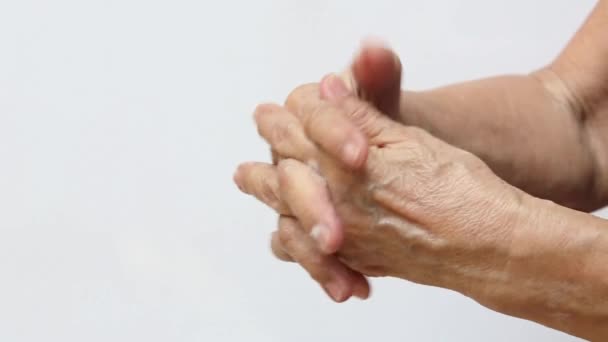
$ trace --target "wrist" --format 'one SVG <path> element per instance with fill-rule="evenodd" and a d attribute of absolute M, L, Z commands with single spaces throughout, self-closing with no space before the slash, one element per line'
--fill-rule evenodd
<path fill-rule="evenodd" d="M 524 194 L 518 220 L 514 228 L 508 258 L 503 270 L 494 276 L 488 278 L 482 295 L 476 298 L 481 304 L 500 312 L 513 316 L 531 320 L 580 336 L 587 324 L 608 324 L 608 268 L 605 262 L 608 256 L 608 235 L 602 220 L 587 214 L 566 208 L 549 201 L 543 200 Z"/>
<path fill-rule="evenodd" d="M 506 297 L 501 290 L 504 282 L 513 278 L 509 273 L 514 259 L 514 253 L 513 249 L 519 239 L 526 239 L 520 235 L 526 234 L 527 227 L 534 226 L 533 222 L 537 220 L 537 214 L 529 202 L 530 195 L 500 180 L 497 187 L 498 191 L 490 191 L 490 196 L 477 211 L 485 217 L 480 221 L 482 229 L 490 233 L 487 241 L 478 248 L 484 251 L 491 251 L 485 257 L 478 260 L 478 267 L 486 270 L 481 278 L 471 283 L 470 287 L 461 292 L 488 307 L 497 308 Z M 488 216 L 488 212 L 497 214 Z"/>

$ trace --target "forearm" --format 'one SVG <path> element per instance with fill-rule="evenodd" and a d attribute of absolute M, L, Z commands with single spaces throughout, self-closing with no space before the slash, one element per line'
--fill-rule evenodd
<path fill-rule="evenodd" d="M 608 42 L 604 37 L 608 27 L 608 0 L 601 0 L 590 17 L 556 60 L 546 67 L 529 75 L 497 77 L 463 83 L 424 92 L 405 92 L 401 102 L 401 114 L 404 122 L 422 127 L 448 142 L 477 154 L 500 176 L 512 184 L 536 196 L 549 199 L 566 206 L 583 210 L 593 210 L 605 205 L 608 199 L 608 136 L 605 132 L 608 125 Z"/>
<path fill-rule="evenodd" d="M 538 197 L 550 199 L 562 204 L 580 209 L 595 209 L 603 204 L 603 198 L 593 198 L 589 196 L 589 189 L 592 183 L 594 162 L 586 141 L 586 132 L 580 129 L 580 124 L 567 102 L 547 89 L 543 80 L 551 76 L 547 72 L 539 76 L 504 76 L 472 81 L 423 92 L 406 92 L 402 98 L 401 112 L 406 123 L 424 128 L 449 143 L 474 153 L 484 160 L 498 175 L 512 184 Z"/>
<path fill-rule="evenodd" d="M 608 221 L 526 195 L 522 195 L 521 209 L 517 215 L 510 251 L 504 270 L 488 274 L 481 287 L 472 296 L 484 305 L 506 314 L 534 321 L 594 341 L 608 341 Z"/>
<path fill-rule="evenodd" d="M 580 30 L 576 34 L 570 42 L 567 47 L 549 67 L 553 71 L 560 76 L 566 86 L 573 95 L 573 103 L 583 116 L 590 116 L 595 114 L 606 106 L 605 102 L 608 101 L 608 40 L 606 40 L 606 32 L 608 28 L 608 0 L 601 0 Z"/>

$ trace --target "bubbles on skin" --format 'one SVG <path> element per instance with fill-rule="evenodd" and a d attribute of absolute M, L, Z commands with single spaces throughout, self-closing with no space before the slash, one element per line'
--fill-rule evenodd
<path fill-rule="evenodd" d="M 312 159 L 311 159 L 307 161 L 306 165 L 308 166 L 318 174 L 320 175 L 320 168 L 319 164 L 316 160 Z"/>
<path fill-rule="evenodd" d="M 427 231 L 417 225 L 407 221 L 402 218 L 394 216 L 387 216 L 383 215 L 378 217 L 375 223 L 375 227 L 386 227 L 398 232 L 404 238 L 409 241 L 423 241 L 430 245 L 439 247 L 446 244 L 445 241 L 432 235 Z"/>

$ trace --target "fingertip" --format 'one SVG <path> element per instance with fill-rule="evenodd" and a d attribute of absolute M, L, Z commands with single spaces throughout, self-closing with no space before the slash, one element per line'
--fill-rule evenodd
<path fill-rule="evenodd" d="M 257 124 L 261 117 L 266 114 L 276 109 L 276 105 L 275 105 L 268 103 L 260 103 L 262 104 L 258 104 L 254 110 L 253 115 L 253 119 L 256 124 Z"/>
<path fill-rule="evenodd" d="M 362 43 L 360 49 L 358 53 L 355 57 L 353 61 L 353 70 L 356 77 L 358 78 L 362 75 L 361 71 L 368 71 L 367 75 L 376 69 L 377 62 L 383 62 L 385 58 L 382 57 L 386 55 L 386 51 L 391 51 L 385 44 L 381 43 L 377 43 L 376 40 L 367 40 Z"/>
<path fill-rule="evenodd" d="M 349 299 L 353 294 L 353 289 L 351 284 L 345 279 L 336 278 L 331 281 L 327 283 L 322 285 L 322 287 L 334 302 L 338 303 L 342 303 Z"/>
<path fill-rule="evenodd" d="M 359 53 L 353 61 L 351 69 L 357 83 L 364 89 L 373 89 L 381 91 L 386 87 L 396 87 L 400 85 L 402 66 L 400 59 L 394 51 L 385 44 L 370 44 L 364 43 Z"/>
<path fill-rule="evenodd" d="M 244 187 L 244 183 L 243 179 L 245 170 L 246 167 L 252 163 L 241 163 L 243 164 L 239 164 L 234 172 L 233 177 L 233 181 L 241 191 L 245 192 L 246 190 Z"/>
<path fill-rule="evenodd" d="M 361 46 L 360 51 L 358 56 L 364 60 L 368 62 L 383 61 L 392 61 L 393 57 L 395 54 L 392 48 L 388 42 L 380 38 L 374 37 L 369 37 L 361 41 Z"/>
<path fill-rule="evenodd" d="M 321 98 L 323 99 L 336 101 L 345 98 L 351 94 L 351 90 L 344 80 L 339 76 L 333 73 L 325 76 L 321 81 L 320 86 L 319 84 Z"/>
<path fill-rule="evenodd" d="M 366 277 L 362 275 L 358 275 L 354 282 L 353 291 L 353 296 L 354 296 L 362 300 L 365 300 L 369 298 L 371 294 L 371 287 Z"/>
<path fill-rule="evenodd" d="M 326 75 L 321 79 L 321 80 L 319 84 L 320 97 L 324 100 L 329 100 L 331 91 L 330 93 L 328 82 L 328 80 L 334 75 L 331 73 Z"/>
<path fill-rule="evenodd" d="M 232 178 L 234 183 L 242 190 L 241 187 L 241 183 L 242 177 L 240 173 L 238 167 L 233 174 L 233 176 Z"/>

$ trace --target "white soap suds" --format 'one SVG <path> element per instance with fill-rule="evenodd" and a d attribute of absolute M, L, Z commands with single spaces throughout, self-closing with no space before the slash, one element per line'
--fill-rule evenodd
<path fill-rule="evenodd" d="M 314 225 L 310 233 L 310 236 L 314 239 L 318 241 L 320 238 L 323 230 L 327 229 L 325 226 L 325 225 L 318 223 L 319 224 Z"/>
<path fill-rule="evenodd" d="M 320 173 L 319 163 L 315 160 L 313 159 L 309 159 L 306 164 L 317 173 L 321 174 Z"/>
<path fill-rule="evenodd" d="M 435 246 L 440 246 L 446 243 L 443 239 L 438 238 L 419 226 L 408 221 L 400 217 L 384 215 L 381 215 L 377 220 L 377 226 L 382 227 L 390 227 L 395 229 L 402 236 L 406 239 L 409 240 L 428 241 Z"/>

